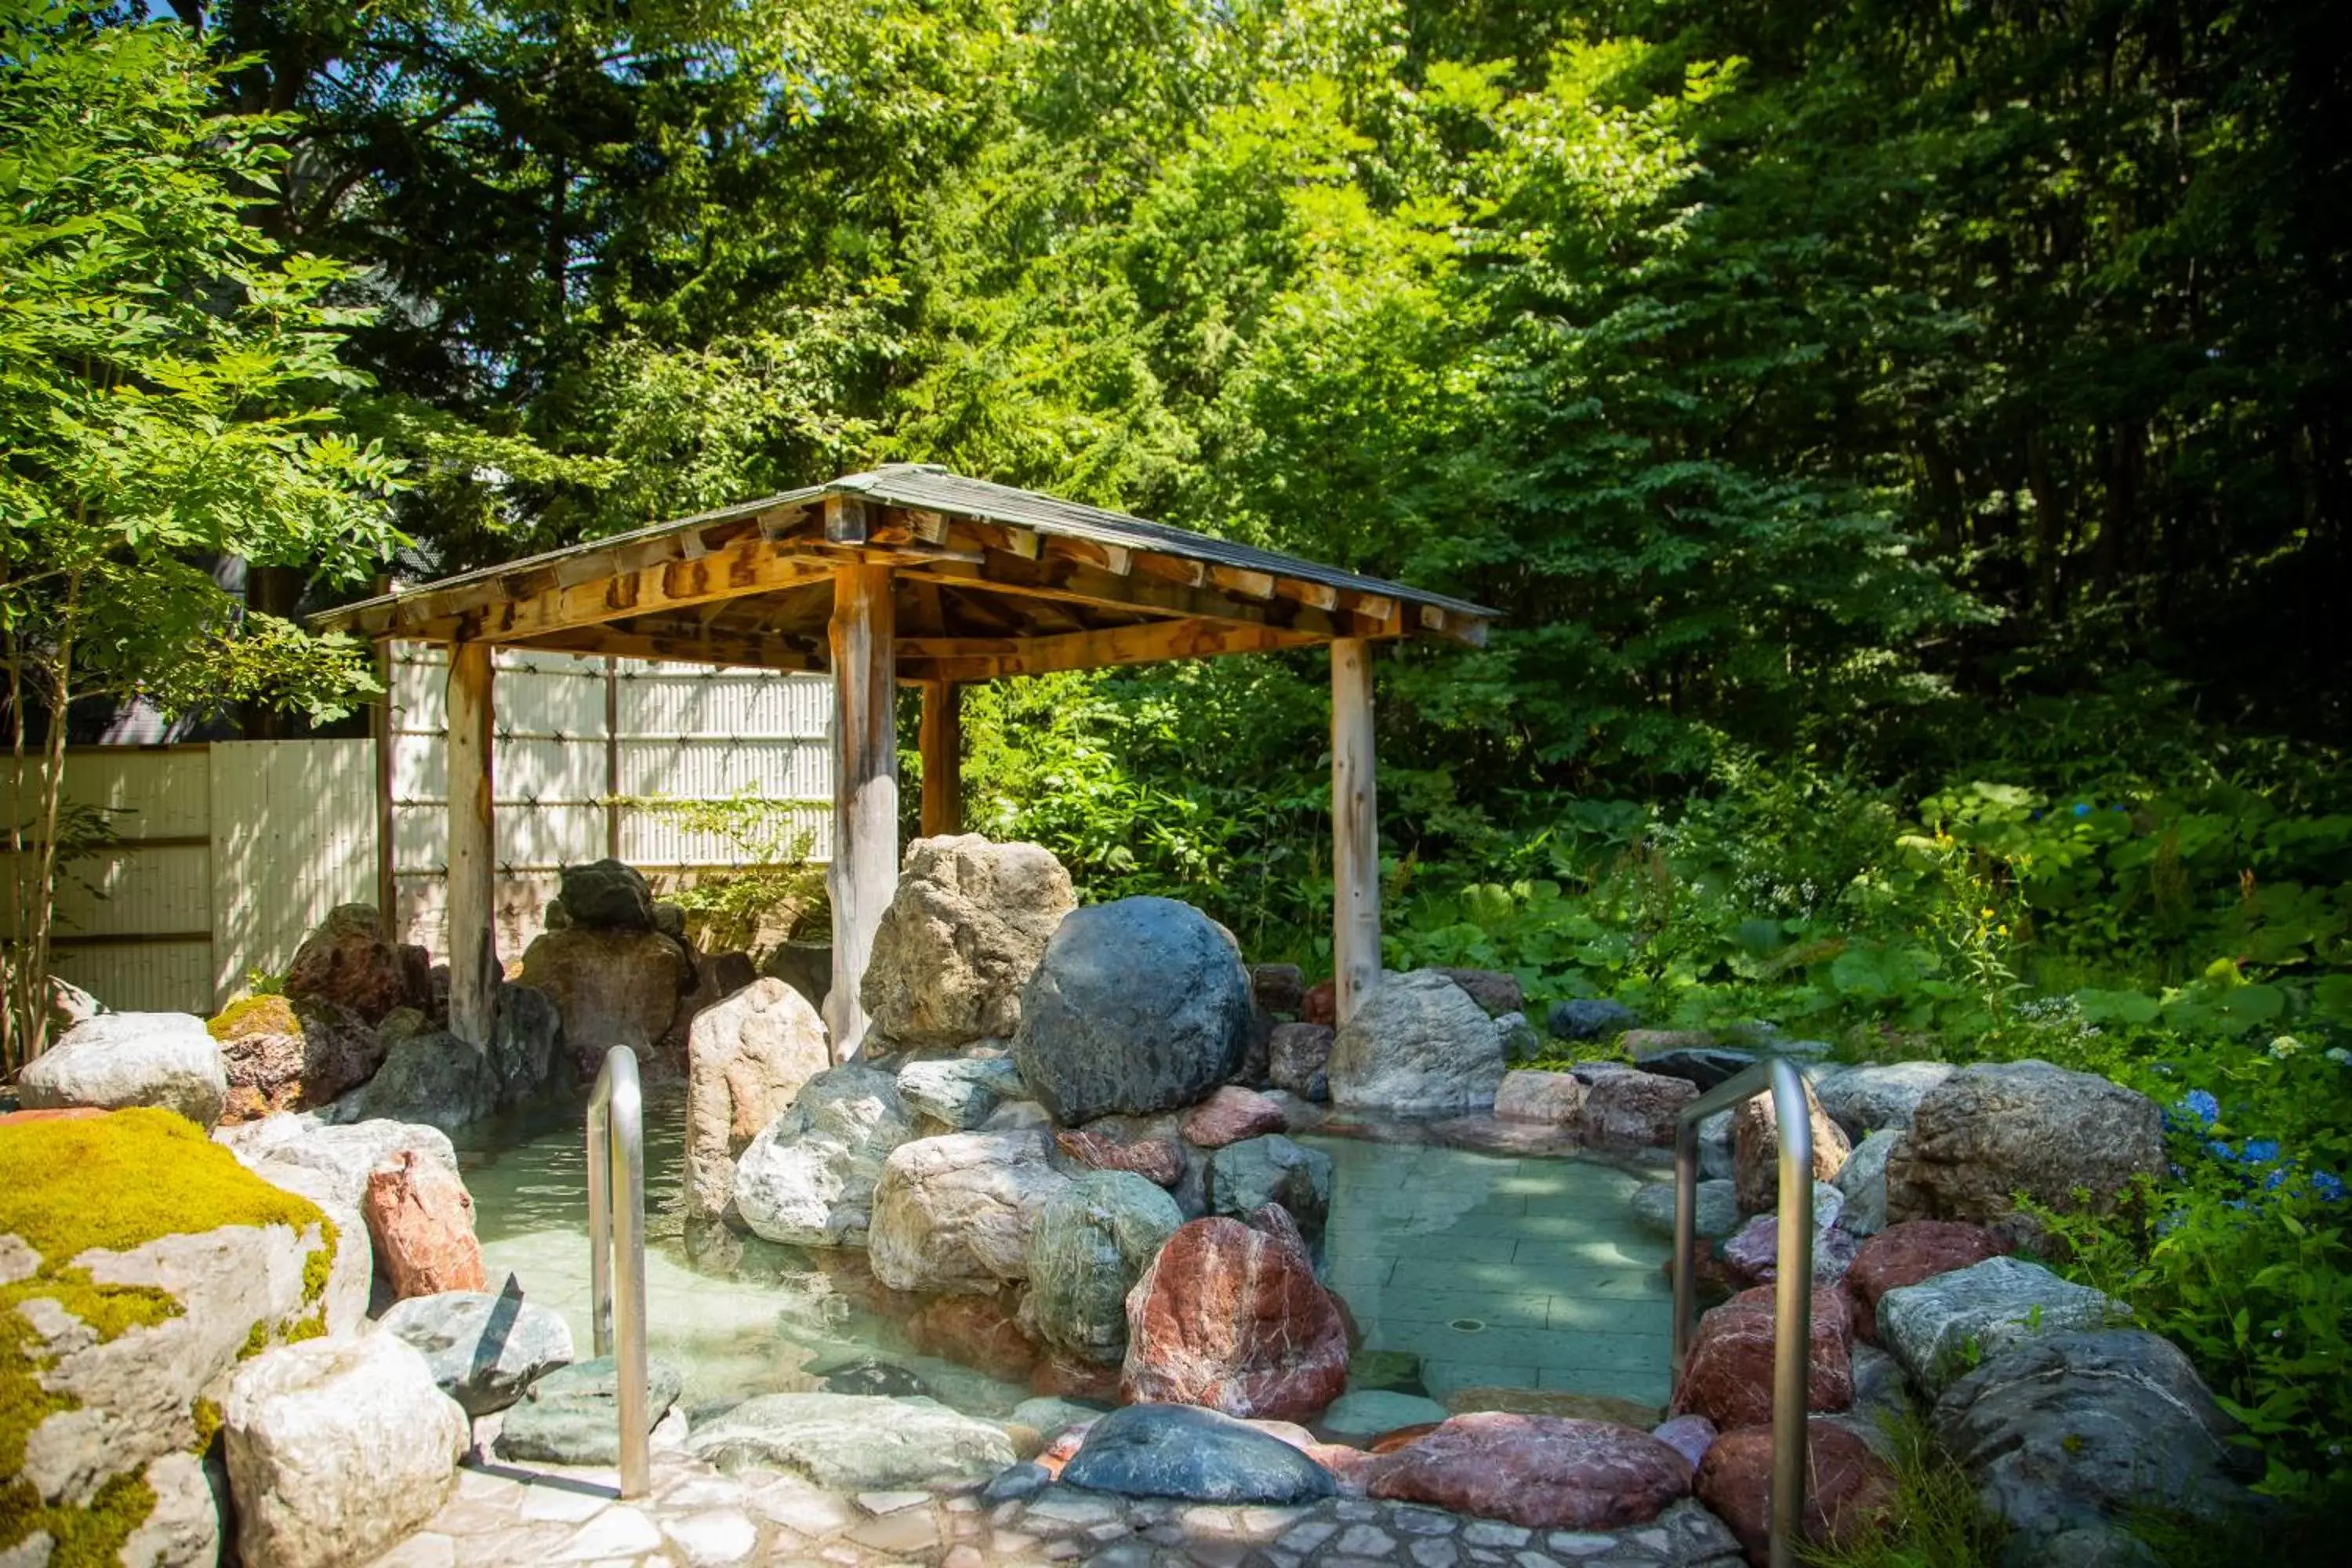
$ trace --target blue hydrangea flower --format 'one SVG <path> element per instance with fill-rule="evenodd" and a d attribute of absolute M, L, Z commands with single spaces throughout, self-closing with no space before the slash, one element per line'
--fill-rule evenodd
<path fill-rule="evenodd" d="M 2270 1163 L 2280 1159 L 2281 1147 L 2277 1140 L 2266 1139 L 2247 1140 L 2243 1147 L 2242 1158 L 2248 1163 Z"/>
<path fill-rule="evenodd" d="M 2217 1099 L 2209 1091 L 2202 1089 L 2191 1089 L 2176 1103 L 2176 1109 L 2185 1110 L 2194 1115 L 2200 1125 L 2210 1125 L 2220 1117 L 2220 1109 Z"/>
<path fill-rule="evenodd" d="M 2290 1165 L 2280 1165 L 2273 1169 L 2263 1184 L 2264 1192 L 2274 1191 L 2284 1184 L 2292 1176 L 2294 1168 Z"/>
<path fill-rule="evenodd" d="M 2213 1140 L 2206 1144 L 2207 1151 L 2215 1157 L 2226 1161 L 2236 1161 L 2239 1157 L 2237 1152 L 2232 1145 L 2224 1141 Z"/>
<path fill-rule="evenodd" d="M 2073 806 L 2073 815 L 2078 818 L 2086 817 L 2091 814 L 2092 806 L 2087 803 L 2078 803 Z"/>
<path fill-rule="evenodd" d="M 2313 1172 L 2310 1180 L 2312 1188 L 2324 1201 L 2331 1203 L 2343 1202 L 2347 1194 L 2347 1186 L 2342 1179 L 2330 1172 Z"/>

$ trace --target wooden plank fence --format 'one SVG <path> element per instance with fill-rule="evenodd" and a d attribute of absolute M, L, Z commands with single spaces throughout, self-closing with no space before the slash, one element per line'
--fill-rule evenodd
<path fill-rule="evenodd" d="M 257 975 L 282 974 L 303 934 L 337 903 L 379 901 L 377 742 L 362 738 L 69 749 L 67 798 L 112 808 L 119 846 L 76 867 L 59 894 L 56 971 L 118 1009 L 212 1012 Z M 562 867 L 614 853 L 659 879 L 680 879 L 740 863 L 743 848 L 724 833 L 688 831 L 665 811 L 629 809 L 615 800 L 709 802 L 749 795 L 783 806 L 817 862 L 830 858 L 832 688 L 823 677 L 529 652 L 499 655 L 494 723 L 499 954 L 512 960 L 540 931 Z M 446 958 L 446 668 L 439 648 L 402 646 L 391 665 L 388 787 L 396 905 L 403 934 Z M 13 809 L 5 767 L 0 763 L 0 806 Z"/>

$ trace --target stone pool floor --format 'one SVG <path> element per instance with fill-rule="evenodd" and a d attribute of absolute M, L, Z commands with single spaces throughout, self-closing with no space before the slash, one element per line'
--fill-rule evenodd
<path fill-rule="evenodd" d="M 1672 1295 L 1659 1267 L 1668 1248 L 1633 1222 L 1628 1200 L 1643 1179 L 1602 1163 L 1573 1159 L 1499 1157 L 1437 1144 L 1401 1147 L 1346 1138 L 1308 1136 L 1299 1140 L 1331 1155 L 1335 1169 L 1327 1249 L 1329 1285 L 1346 1300 L 1364 1335 L 1365 1349 L 1413 1352 L 1422 1358 L 1423 1381 L 1437 1399 L 1470 1385 L 1560 1390 L 1664 1405 L 1668 1394 Z"/>
<path fill-rule="evenodd" d="M 421 1530 L 372 1568 L 464 1568 L 489 1564 L 627 1564 L 634 1568 L 719 1568 L 725 1564 L 864 1568 L 883 1563 L 919 1563 L 930 1568 L 992 1568 L 1084 1563 L 1109 1568 L 1731 1568 L 1742 1560 L 1729 1531 L 1697 1504 L 1685 1500 L 1648 1524 L 1614 1532 L 1540 1531 L 1409 1504 L 1342 1498 L 1298 1508 L 1243 1507 L 1129 1499 L 1053 1485 L 1028 1500 L 987 1506 L 972 1489 L 838 1495 L 772 1471 L 722 1474 L 674 1450 L 656 1456 L 652 1495 L 622 1503 L 612 1470 L 467 1466 L 452 1500 Z"/>

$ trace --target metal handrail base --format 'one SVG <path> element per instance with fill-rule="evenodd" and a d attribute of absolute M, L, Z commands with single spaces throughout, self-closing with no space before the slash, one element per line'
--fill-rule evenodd
<path fill-rule="evenodd" d="M 598 1357 L 613 1355 L 616 1366 L 621 1497 L 644 1497 L 650 1489 L 650 1436 L 646 1320 L 642 1093 L 637 1062 L 632 1048 L 618 1045 L 606 1052 L 586 1111 L 586 1139 L 593 1349 Z"/>
<path fill-rule="evenodd" d="M 1811 1121 L 1802 1079 L 1793 1063 L 1777 1058 L 1758 1063 L 1703 1094 L 1678 1115 L 1675 1148 L 1675 1184 L 1672 1358 L 1674 1384 L 1678 1393 L 1692 1337 L 1696 1284 L 1697 1128 L 1699 1121 L 1769 1088 L 1778 1121 L 1778 1243 L 1773 1341 L 1772 1461 L 1769 1561 L 1771 1568 L 1796 1568 L 1805 1499 L 1813 1226 Z"/>

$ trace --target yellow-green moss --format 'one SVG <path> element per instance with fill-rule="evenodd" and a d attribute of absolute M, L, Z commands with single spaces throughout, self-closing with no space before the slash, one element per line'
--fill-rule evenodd
<path fill-rule="evenodd" d="M 226 1226 L 287 1225 L 298 1232 L 326 1221 L 316 1205 L 260 1180 L 194 1124 L 171 1111 L 137 1108 L 100 1117 L 19 1123 L 0 1131 L 0 1234 L 16 1234 L 42 1257 L 44 1271 L 93 1247 L 125 1251 L 165 1235 L 198 1233 Z"/>
<path fill-rule="evenodd" d="M 331 1272 L 337 1229 L 314 1204 L 254 1176 L 194 1124 L 168 1110 L 140 1109 L 101 1117 L 23 1122 L 0 1130 L 0 1235 L 16 1235 L 39 1256 L 35 1275 L 0 1289 L 0 1477 L 18 1471 L 30 1434 L 49 1414 L 75 1407 L 71 1397 L 43 1388 L 44 1342 L 16 1307 L 34 1299 L 50 1299 L 105 1341 L 180 1314 L 182 1305 L 166 1291 L 149 1287 L 100 1284 L 72 1261 L 93 1247 L 124 1252 L 167 1235 L 198 1233 L 227 1226 L 287 1226 L 298 1234 L 317 1226 L 322 1243 L 304 1260 L 305 1303 L 317 1301 Z M 50 1509 L 22 1481 L 0 1483 L 0 1551 L 44 1530 L 58 1542 L 52 1568 L 111 1562 L 126 1536 L 152 1511 L 153 1493 L 134 1476 L 110 1481 L 89 1509 Z M 256 1324 L 253 1352 L 268 1344 L 272 1324 Z M 202 1401 L 193 1412 L 200 1435 L 209 1439 Z"/>
<path fill-rule="evenodd" d="M 225 1414 L 218 1402 L 200 1395 L 192 1407 L 192 1415 L 196 1435 L 190 1451 L 201 1456 L 208 1450 L 215 1436 L 225 1423 Z"/>
<path fill-rule="evenodd" d="M 340 1244 L 339 1227 L 322 1213 L 320 1219 L 321 1244 L 306 1257 L 303 1271 L 303 1301 L 307 1304 L 319 1302 L 331 1280 Z"/>
<path fill-rule="evenodd" d="M 222 1012 L 206 1022 L 207 1030 L 215 1040 L 226 1042 L 258 1035 L 300 1033 L 302 1026 L 299 1017 L 289 997 L 276 994 L 260 994 L 242 998 L 228 1005 Z"/>
<path fill-rule="evenodd" d="M 16 1480 L 0 1488 L 0 1541 L 20 1541 L 45 1530 L 55 1541 L 48 1568 L 119 1568 L 123 1542 L 152 1514 L 157 1499 L 152 1488 L 139 1475 L 123 1475 L 103 1484 L 88 1508 L 43 1507 L 30 1484 Z"/>

